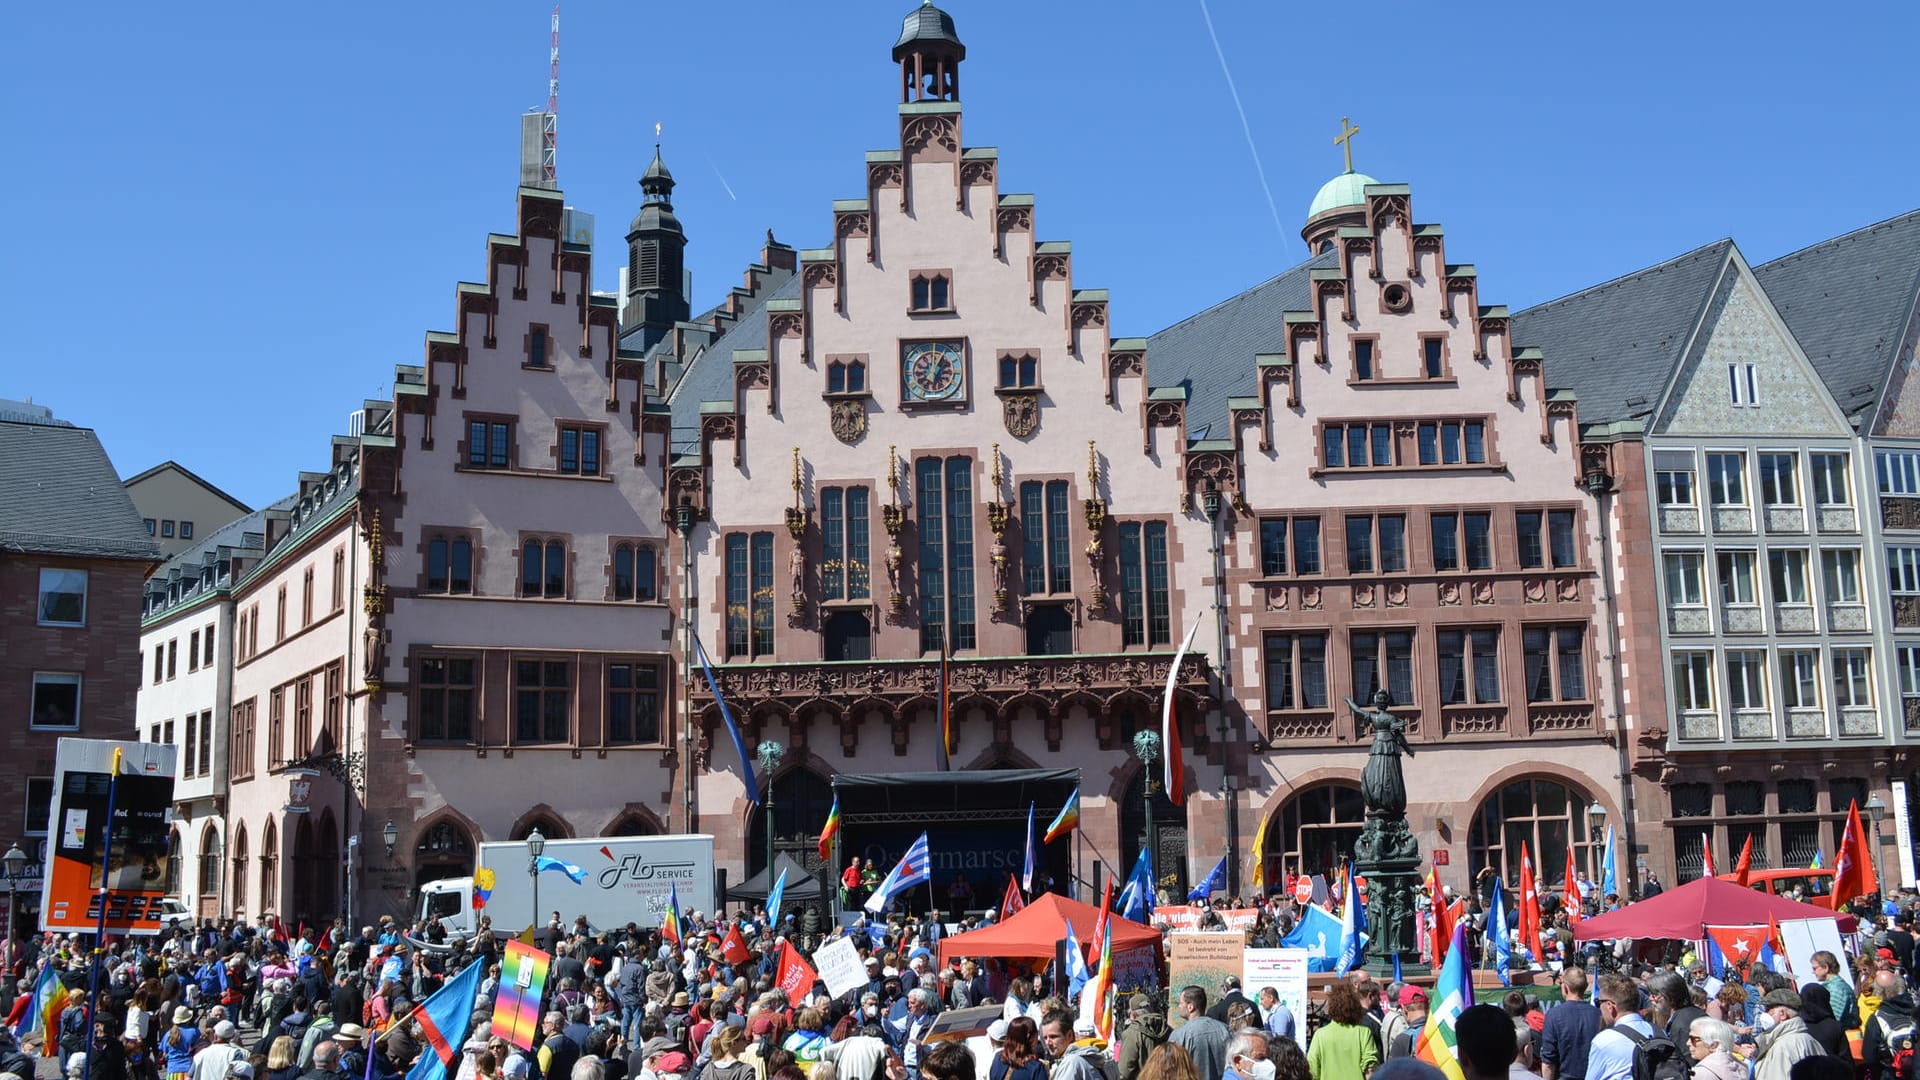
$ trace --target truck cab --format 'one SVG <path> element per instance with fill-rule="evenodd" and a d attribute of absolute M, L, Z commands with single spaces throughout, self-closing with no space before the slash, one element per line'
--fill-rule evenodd
<path fill-rule="evenodd" d="M 473 936 L 477 923 L 472 904 L 473 882 L 471 877 L 462 878 L 437 879 L 425 883 L 419 888 L 420 901 L 419 918 L 422 922 L 435 921 L 440 923 L 450 939 L 464 939 Z"/>

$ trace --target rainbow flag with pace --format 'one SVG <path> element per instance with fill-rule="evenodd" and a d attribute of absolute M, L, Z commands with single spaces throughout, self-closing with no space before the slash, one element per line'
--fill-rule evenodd
<path fill-rule="evenodd" d="M 831 845 L 833 840 L 841 830 L 842 820 L 836 791 L 831 808 L 817 842 L 817 853 L 822 860 L 831 860 Z"/>
<path fill-rule="evenodd" d="M 1816 852 L 1809 865 L 1809 869 L 1823 869 L 1825 865 L 1822 853 L 1816 848 Z"/>
<path fill-rule="evenodd" d="M 1464 919 L 1455 928 L 1442 970 L 1436 982 L 1432 996 L 1432 1004 L 1424 1027 L 1417 1036 L 1414 1056 L 1440 1070 L 1450 1080 L 1464 1080 L 1464 1070 L 1458 1053 L 1455 1026 L 1462 1013 L 1474 1003 L 1470 972 L 1467 965 L 1466 924 Z"/>
<path fill-rule="evenodd" d="M 670 892 L 669 905 L 664 913 L 660 930 L 662 938 L 678 946 L 684 945 L 680 911 L 677 899 L 677 883 L 670 883 Z"/>
<path fill-rule="evenodd" d="M 509 940 L 502 961 L 502 975 L 491 1019 L 491 1033 L 522 1049 L 532 1049 L 540 1018 L 539 1008 L 543 995 L 551 961 L 551 955 L 516 940 Z"/>
<path fill-rule="evenodd" d="M 16 1041 L 36 1031 L 41 1033 L 45 1047 L 58 1047 L 59 1019 L 68 1002 L 69 992 L 59 978 L 56 969 L 50 965 L 41 970 L 36 980 L 30 1004 L 15 1030 Z"/>
<path fill-rule="evenodd" d="M 1101 945 L 1097 967 L 1081 992 L 1080 1005 L 1081 1015 L 1092 1015 L 1096 1035 L 1108 1043 L 1109 1051 L 1117 1058 L 1120 1049 L 1116 1035 L 1115 999 L 1116 993 L 1111 946 L 1111 920 L 1104 920 L 1101 933 Z"/>
<path fill-rule="evenodd" d="M 1057 839 L 1070 833 L 1077 827 L 1080 819 L 1080 791 L 1077 786 L 1047 830 L 1041 842 L 1050 844 Z"/>

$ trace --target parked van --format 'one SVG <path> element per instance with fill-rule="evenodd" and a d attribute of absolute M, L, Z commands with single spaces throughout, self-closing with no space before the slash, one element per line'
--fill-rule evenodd
<path fill-rule="evenodd" d="M 1834 909 L 1833 888 L 1833 870 L 1827 868 L 1805 869 L 1787 869 L 1751 870 L 1748 876 L 1749 887 L 1791 900 L 1796 886 L 1800 891 L 1799 900 L 1810 905 L 1830 909 Z M 1737 874 L 1718 875 L 1722 880 L 1737 881 Z"/>

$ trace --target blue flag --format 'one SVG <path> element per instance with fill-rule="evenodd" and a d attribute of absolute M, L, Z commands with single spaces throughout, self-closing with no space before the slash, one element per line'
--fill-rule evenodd
<path fill-rule="evenodd" d="M 879 914 L 885 910 L 897 895 L 916 885 L 930 881 L 930 862 L 927 833 L 923 832 L 910 846 L 900 861 L 879 885 L 863 905 L 869 913 Z"/>
<path fill-rule="evenodd" d="M 787 873 L 787 868 L 782 866 L 776 881 L 769 893 L 766 904 L 767 908 L 769 930 L 777 929 L 780 910 L 782 905 Z"/>
<path fill-rule="evenodd" d="M 1614 825 L 1608 824 L 1603 857 L 1602 879 L 1600 883 L 1601 907 L 1604 911 L 1605 897 L 1609 895 L 1619 895 L 1616 872 L 1615 839 Z"/>
<path fill-rule="evenodd" d="M 466 1041 L 485 960 L 474 962 L 421 1003 L 413 1014 L 423 1031 L 424 1051 L 407 1074 L 407 1080 L 446 1080 L 454 1074 L 460 1060 L 460 1048 Z"/>
<path fill-rule="evenodd" d="M 1493 939 L 1496 967 L 1503 986 L 1511 986 L 1510 968 L 1512 957 L 1512 949 L 1509 927 L 1502 886 L 1499 877 L 1495 875 L 1491 892 L 1489 932 Z"/>
<path fill-rule="evenodd" d="M 1029 893 L 1033 892 L 1033 880 L 1035 868 L 1035 845 L 1034 822 L 1035 804 L 1030 802 L 1029 812 L 1026 829 L 1026 841 L 1025 856 L 1021 878 L 1022 892 Z"/>
<path fill-rule="evenodd" d="M 740 730 L 715 678 L 708 656 L 698 635 L 694 635 L 694 644 L 706 683 L 720 711 L 722 719 L 741 762 L 743 771 L 743 781 L 749 803 L 756 806 L 760 803 L 760 791 L 753 765 Z"/>
<path fill-rule="evenodd" d="M 1334 969 L 1336 974 L 1343 975 L 1360 962 L 1366 938 L 1366 919 L 1364 909 L 1358 893 L 1358 879 L 1350 864 L 1345 876 L 1346 894 L 1342 900 L 1340 951 Z"/>
<path fill-rule="evenodd" d="M 1116 900 L 1116 910 L 1122 917 L 1145 924 L 1150 921 L 1154 904 L 1154 893 L 1148 848 L 1142 847 L 1133 870 Z"/>
<path fill-rule="evenodd" d="M 1190 903 L 1195 903 L 1208 898 L 1215 892 L 1224 888 L 1227 868 L 1227 856 L 1223 855 L 1211 872 L 1197 885 L 1189 893 L 1187 898 Z"/>
<path fill-rule="evenodd" d="M 1081 989 L 1092 977 L 1070 919 L 1066 924 L 1065 948 L 1068 979 L 1068 1000 L 1077 1000 Z"/>
<path fill-rule="evenodd" d="M 537 872 L 558 871 L 576 884 L 582 884 L 585 879 L 585 870 L 579 866 L 551 856 L 541 855 L 536 862 Z"/>
<path fill-rule="evenodd" d="M 1310 973 L 1332 972 L 1343 928 L 1340 920 L 1320 906 L 1309 904 L 1303 910 L 1299 920 L 1280 943 L 1283 947 L 1304 949 L 1309 954 L 1308 969 Z"/>

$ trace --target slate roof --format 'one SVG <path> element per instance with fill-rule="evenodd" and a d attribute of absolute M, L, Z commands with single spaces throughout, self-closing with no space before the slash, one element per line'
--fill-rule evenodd
<path fill-rule="evenodd" d="M 1548 387 L 1574 391 L 1582 424 L 1609 423 L 1651 415 L 1659 404 L 1697 324 L 1712 301 L 1734 245 L 1730 239 L 1722 239 L 1661 263 L 1517 313 L 1511 319 L 1513 346 L 1542 348 Z"/>
<path fill-rule="evenodd" d="M 1817 244 L 1756 267 L 1755 272 L 1775 306 L 1845 412 L 1851 415 L 1874 406 L 1887 383 L 1920 288 L 1920 209 Z"/>
<path fill-rule="evenodd" d="M 94 430 L 62 424 L 0 421 L 0 551 L 79 557 L 160 561 L 159 552 Z"/>
<path fill-rule="evenodd" d="M 1259 395 L 1256 354 L 1286 352 L 1285 312 L 1311 310 L 1309 284 L 1311 270 L 1337 267 L 1337 252 L 1325 252 L 1231 298 L 1158 332 L 1147 341 L 1148 382 L 1155 387 L 1184 386 L 1188 389 L 1187 422 L 1189 438 L 1201 438 L 1203 428 L 1212 427 L 1209 437 L 1222 438 L 1229 436 L 1227 398 Z"/>
<path fill-rule="evenodd" d="M 287 496 L 260 510 L 252 511 L 212 531 L 167 560 L 148 581 L 148 602 L 143 611 L 143 622 L 149 622 L 197 600 L 206 593 L 232 585 L 231 567 L 219 557 L 223 548 L 242 553 L 252 559 L 263 554 L 268 510 L 289 511 L 299 502 L 297 494 Z M 213 570 L 212 584 L 203 586 L 203 571 Z"/>
<path fill-rule="evenodd" d="M 675 454 L 697 450 L 701 403 L 708 401 L 732 401 L 734 388 L 732 362 L 734 350 L 764 350 L 768 346 L 766 308 L 772 300 L 795 300 L 800 298 L 802 279 L 796 274 L 762 297 L 688 365 L 667 395 L 672 413 L 672 443 Z"/>

